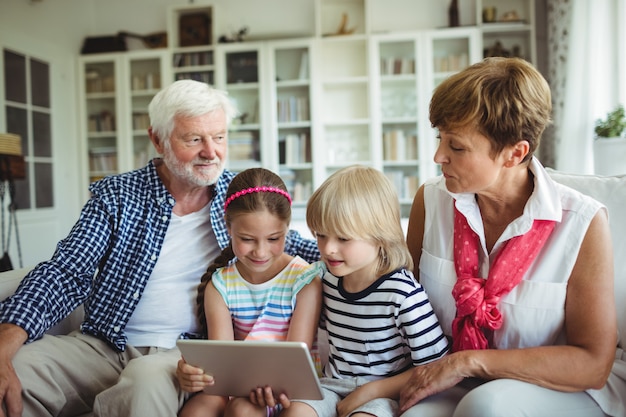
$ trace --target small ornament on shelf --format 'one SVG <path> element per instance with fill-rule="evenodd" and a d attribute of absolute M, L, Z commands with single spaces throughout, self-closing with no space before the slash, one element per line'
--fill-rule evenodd
<path fill-rule="evenodd" d="M 459 15 L 458 0 L 452 0 L 449 7 L 448 11 L 449 17 L 449 26 L 452 27 L 456 27 L 460 26 Z"/>

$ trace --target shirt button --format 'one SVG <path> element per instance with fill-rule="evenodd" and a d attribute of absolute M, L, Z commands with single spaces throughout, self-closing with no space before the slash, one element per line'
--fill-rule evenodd
<path fill-rule="evenodd" d="M 157 256 L 153 254 L 152 256 L 151 254 L 151 260 L 153 260 L 153 261 L 157 259 Z"/>
<path fill-rule="evenodd" d="M 162 216 L 162 219 L 164 222 L 167 221 L 167 216 L 163 215 L 165 216 Z"/>
<path fill-rule="evenodd" d="M 171 205 L 174 205 L 175 204 L 175 200 L 173 198 L 169 198 L 168 201 Z"/>
<path fill-rule="evenodd" d="M 120 331 L 120 326 L 115 326 L 113 329 L 116 333 Z"/>
<path fill-rule="evenodd" d="M 136 292 L 133 294 L 133 298 L 135 299 L 138 299 L 139 298 L 139 294 L 140 293 Z"/>

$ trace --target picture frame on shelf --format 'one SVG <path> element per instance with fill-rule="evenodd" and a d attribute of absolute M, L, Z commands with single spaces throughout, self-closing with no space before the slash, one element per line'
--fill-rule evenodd
<path fill-rule="evenodd" d="M 195 13 L 182 14 L 179 18 L 179 46 L 183 47 L 209 45 L 212 43 L 211 34 L 211 19 L 209 15 L 203 12 L 197 12 Z"/>

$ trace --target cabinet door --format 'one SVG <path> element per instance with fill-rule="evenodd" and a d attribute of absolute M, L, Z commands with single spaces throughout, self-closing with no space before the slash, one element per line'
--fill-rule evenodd
<path fill-rule="evenodd" d="M 210 5 L 188 5 L 186 6 L 174 6 L 169 9 L 168 18 L 168 35 L 169 43 L 172 48 L 172 62 L 174 80 L 191 79 L 213 85 L 215 81 L 214 76 L 214 59 L 215 23 L 214 8 Z"/>
<path fill-rule="evenodd" d="M 82 134 L 85 141 L 88 177 L 89 182 L 93 181 L 118 172 L 119 135 L 118 131 L 121 83 L 120 75 L 121 71 L 120 56 L 116 54 L 109 54 L 100 56 L 80 58 L 80 71 L 83 96 L 82 105 Z"/>
<path fill-rule="evenodd" d="M 427 102 L 429 102 L 433 91 L 444 79 L 473 63 L 480 61 L 482 57 L 480 50 L 480 30 L 475 28 L 465 28 L 443 29 L 424 32 L 423 39 L 423 49 L 426 57 L 422 61 L 421 70 L 424 76 L 421 80 L 420 90 L 429 92 Z M 422 126 L 418 148 L 418 153 L 432 159 L 437 146 L 437 132 L 431 128 L 428 118 L 428 108 L 424 106 L 421 118 L 425 121 Z M 420 168 L 420 178 L 427 179 L 440 173 L 439 167 L 434 164 L 422 164 Z"/>
<path fill-rule="evenodd" d="M 422 155 L 418 154 L 419 126 L 427 121 L 420 118 L 422 106 L 427 106 L 428 97 L 419 90 L 419 69 L 416 65 L 420 56 L 421 45 L 417 36 L 391 36 L 381 35 L 373 38 L 371 59 L 373 77 L 372 87 L 372 99 L 377 104 L 373 112 L 375 122 L 372 128 L 378 140 L 378 152 L 381 168 L 394 185 L 400 200 L 403 217 L 408 217 L 414 195 L 423 179 L 419 175 Z M 426 157 L 423 164 L 431 163 Z"/>
<path fill-rule="evenodd" d="M 87 182 L 92 182 L 105 176 L 127 171 L 143 166 L 155 155 L 147 133 L 149 125 L 148 106 L 153 97 L 164 85 L 163 80 L 169 80 L 169 54 L 165 51 L 137 51 L 120 54 L 108 54 L 80 57 L 79 63 L 81 78 L 81 124 L 85 147 L 85 169 Z"/>
<path fill-rule="evenodd" d="M 311 94 L 310 69 L 311 41 L 286 41 L 284 42 L 274 42 L 269 45 L 269 55 L 270 59 L 269 72 L 270 98 L 269 108 L 271 116 L 270 124 L 271 130 L 270 138 L 274 139 L 266 151 L 275 153 L 274 160 L 278 160 L 278 171 L 285 182 L 294 200 L 294 207 L 304 207 L 313 189 L 313 178 L 312 139 L 313 135 L 312 114 L 310 104 Z"/>
<path fill-rule="evenodd" d="M 148 129 L 150 125 L 148 110 L 149 103 L 157 92 L 164 86 L 164 81 L 171 78 L 166 76 L 169 62 L 169 55 L 162 52 L 134 53 L 128 56 L 125 67 L 126 71 L 126 79 L 129 83 L 127 90 L 129 93 L 126 97 L 125 116 L 128 121 L 127 125 L 128 138 L 133 138 L 129 141 L 124 141 L 124 153 L 120 155 L 120 166 L 125 170 L 134 169 L 145 166 L 149 160 L 156 156 L 156 152 L 148 136 Z"/>
<path fill-rule="evenodd" d="M 261 82 L 264 78 L 263 63 L 265 57 L 262 43 L 225 44 L 217 48 L 217 65 L 219 69 L 217 76 L 217 85 L 228 92 L 231 99 L 240 113 L 239 117 L 233 121 L 229 134 L 229 145 L 228 168 L 237 171 L 256 166 L 272 166 L 271 156 L 262 148 L 266 126 L 263 122 L 266 118 L 265 114 L 267 110 L 265 106 L 267 83 Z"/>
<path fill-rule="evenodd" d="M 315 69 L 316 73 L 315 90 L 315 110 L 318 117 L 318 128 L 315 139 L 316 143 L 315 160 L 321 168 L 315 183 L 319 184 L 334 171 L 342 167 L 353 164 L 371 165 L 374 160 L 372 136 L 370 122 L 369 70 L 368 59 L 368 41 L 366 37 L 352 36 L 321 39 L 317 41 L 315 52 Z"/>

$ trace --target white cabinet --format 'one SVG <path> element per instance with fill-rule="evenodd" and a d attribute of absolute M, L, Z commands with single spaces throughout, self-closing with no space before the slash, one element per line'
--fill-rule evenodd
<path fill-rule="evenodd" d="M 269 111 L 269 137 L 273 139 L 266 152 L 274 154 L 272 160 L 277 162 L 279 173 L 285 182 L 294 200 L 294 206 L 304 208 L 307 200 L 313 191 L 315 166 L 312 155 L 318 143 L 313 143 L 312 139 L 317 137 L 313 123 L 314 111 L 311 105 L 312 89 L 310 64 L 312 57 L 313 43 L 311 39 L 270 42 L 267 46 L 269 98 L 267 106 Z"/>
<path fill-rule="evenodd" d="M 216 49 L 216 85 L 220 88 L 228 91 L 230 98 L 240 113 L 239 117 L 233 121 L 229 135 L 229 149 L 228 168 L 234 171 L 238 171 L 255 166 L 276 167 L 275 158 L 273 153 L 267 151 L 268 147 L 264 146 L 272 142 L 268 137 L 269 121 L 267 102 L 268 98 L 267 90 L 268 86 L 266 74 L 267 70 L 265 45 L 261 42 L 257 43 L 242 43 L 225 44 Z"/>
<path fill-rule="evenodd" d="M 323 38 L 316 41 L 312 70 L 315 75 L 313 107 L 317 115 L 314 159 L 314 163 L 319 166 L 315 180 L 316 187 L 334 171 L 344 166 L 357 163 L 371 165 L 376 159 L 375 148 L 376 138 L 372 135 L 371 120 L 369 46 L 369 38 L 363 35 Z"/>
<path fill-rule="evenodd" d="M 476 22 L 482 33 L 483 52 L 485 56 L 492 55 L 518 56 L 536 64 L 537 59 L 536 50 L 535 17 L 535 0 L 476 0 Z"/>
<path fill-rule="evenodd" d="M 161 51 L 140 51 L 129 53 L 100 54 L 91 56 L 83 56 L 79 58 L 79 75 L 81 80 L 80 97 L 80 123 L 85 155 L 83 171 L 87 173 L 84 179 L 85 191 L 88 183 L 107 175 L 130 170 L 145 165 L 154 152 L 147 133 L 149 125 L 148 105 L 155 93 L 162 87 L 164 79 L 169 79 L 169 55 L 167 51 Z"/>
<path fill-rule="evenodd" d="M 461 27 L 447 28 L 448 2 L 433 2 L 425 0 L 312 0 L 315 4 L 315 34 L 311 37 L 228 43 L 217 43 L 215 5 L 203 4 L 170 7 L 168 13 L 168 49 L 87 56 L 80 57 L 82 131 L 85 138 L 85 171 L 89 180 L 142 165 L 149 155 L 148 148 L 146 107 L 161 81 L 190 78 L 209 83 L 227 91 L 241 113 L 230 130 L 228 168 L 237 171 L 256 166 L 269 168 L 282 176 L 294 198 L 295 218 L 302 214 L 309 196 L 333 171 L 351 164 L 365 164 L 384 171 L 396 186 L 401 201 L 402 215 L 407 217 L 416 187 L 439 172 L 432 158 L 437 144 L 436 133 L 428 121 L 428 107 L 432 91 L 446 77 L 489 54 L 519 55 L 535 63 L 534 0 L 471 0 L 460 3 Z M 487 10 L 496 12 L 491 18 L 482 12 Z"/>
<path fill-rule="evenodd" d="M 210 84 L 215 84 L 215 64 L 214 57 L 215 27 L 214 23 L 215 15 L 214 7 L 209 5 L 171 6 L 168 15 L 168 40 L 172 53 L 172 72 L 175 80 L 186 79 L 192 79 Z"/>
<path fill-rule="evenodd" d="M 432 160 L 436 146 L 436 133 L 428 121 L 428 107 L 432 91 L 443 79 L 480 59 L 480 32 L 475 28 L 452 28 L 403 34 L 372 35 L 370 67 L 371 73 L 371 97 L 374 104 L 371 127 L 374 139 L 374 166 L 382 170 L 390 179 L 395 186 L 400 199 L 403 216 L 408 216 L 413 197 L 420 184 L 437 173 L 437 167 Z"/>

